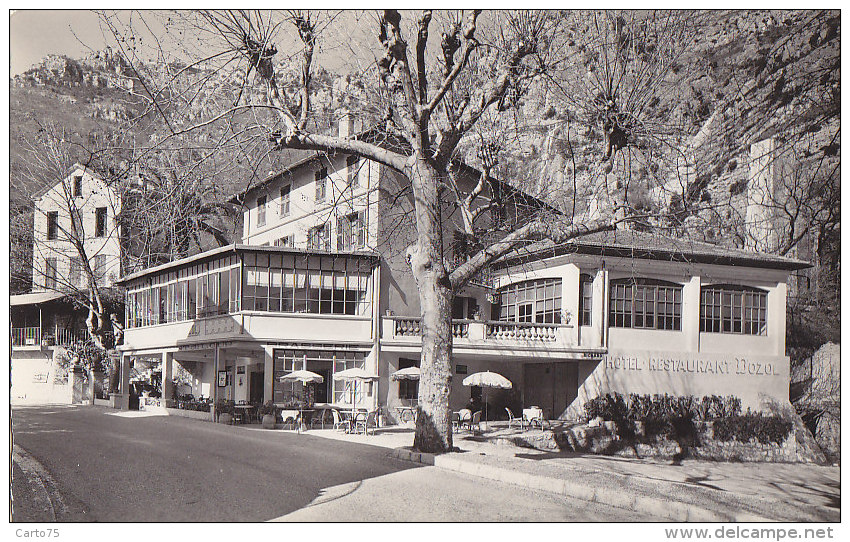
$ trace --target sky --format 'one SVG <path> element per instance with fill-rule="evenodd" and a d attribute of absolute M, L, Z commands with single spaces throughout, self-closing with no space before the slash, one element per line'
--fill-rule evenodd
<path fill-rule="evenodd" d="M 104 49 L 105 43 L 97 15 L 90 11 L 82 10 L 15 10 L 10 16 L 10 76 L 18 75 L 36 64 L 47 54 L 64 54 L 73 58 L 80 58 L 92 50 Z"/>
<path fill-rule="evenodd" d="M 97 14 L 87 10 L 12 10 L 10 17 L 10 76 L 19 75 L 38 63 L 48 54 L 59 54 L 78 59 L 92 52 L 102 50 L 113 39 L 109 29 L 103 26 Z M 331 70 L 338 69 L 351 54 L 350 42 L 361 40 L 365 33 L 371 38 L 367 43 L 378 45 L 372 34 L 375 26 L 369 15 L 347 11 L 337 16 L 336 24 L 343 30 L 335 35 L 327 34 L 315 63 Z M 135 29 L 144 38 L 152 36 L 143 29 L 148 25 L 161 36 L 162 27 L 155 17 L 140 17 L 127 10 L 107 10 L 126 23 L 130 16 L 136 22 Z M 164 41 L 160 44 L 171 54 L 182 56 L 171 42 Z M 288 44 L 285 34 L 278 37 L 285 50 Z M 157 40 L 147 39 L 145 43 L 152 44 Z"/>

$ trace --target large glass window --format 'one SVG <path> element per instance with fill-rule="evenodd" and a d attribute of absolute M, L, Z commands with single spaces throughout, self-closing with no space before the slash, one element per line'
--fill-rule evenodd
<path fill-rule="evenodd" d="M 188 292 L 187 313 L 188 318 L 195 318 L 197 313 L 197 280 L 188 280 Z"/>
<path fill-rule="evenodd" d="M 657 280 L 628 278 L 612 280 L 610 286 L 610 295 L 609 320 L 612 327 L 670 330 L 681 330 L 682 285 Z"/>
<path fill-rule="evenodd" d="M 365 368 L 365 352 L 334 350 L 275 349 L 273 353 L 273 402 L 285 402 L 292 399 L 303 399 L 304 387 L 301 383 L 280 382 L 281 377 L 295 370 L 307 369 L 323 376 L 325 382 L 313 385 L 315 402 L 351 403 L 355 401 L 362 404 L 366 396 L 371 395 L 372 389 L 371 383 L 335 381 L 332 373 L 355 367 Z"/>
<path fill-rule="evenodd" d="M 561 323 L 562 285 L 561 278 L 543 279 L 526 281 L 509 285 L 499 290 L 500 302 L 499 319 L 503 321 L 533 322 L 542 323 Z"/>
<path fill-rule="evenodd" d="M 332 314 L 364 315 L 369 313 L 368 282 L 372 269 L 368 262 L 348 258 L 288 255 L 272 255 L 271 259 L 256 258 L 246 262 L 243 301 L 243 309 L 260 311 Z M 261 263 L 270 267 L 260 267 Z"/>
<path fill-rule="evenodd" d="M 579 325 L 584 326 L 592 326 L 593 277 L 588 274 L 581 274 L 579 282 L 580 287 L 579 308 Z"/>
<path fill-rule="evenodd" d="M 767 292 L 758 289 L 733 285 L 702 286 L 701 293 L 700 316 L 700 330 L 704 332 L 725 333 L 733 333 L 753 335 L 765 335 L 767 331 Z"/>

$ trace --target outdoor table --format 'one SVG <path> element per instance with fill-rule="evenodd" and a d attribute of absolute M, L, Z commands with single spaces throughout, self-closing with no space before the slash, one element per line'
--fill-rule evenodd
<path fill-rule="evenodd" d="M 542 423 L 544 415 L 543 410 L 538 407 L 533 406 L 529 408 L 523 409 L 523 418 L 530 427 L 533 421 L 537 421 L 540 425 L 542 430 Z"/>
<path fill-rule="evenodd" d="M 243 410 L 245 411 L 244 413 L 243 420 L 248 418 L 247 417 L 250 415 L 250 411 L 254 409 L 254 406 L 249 404 L 237 404 L 236 406 L 235 404 L 235 409 Z"/>
<path fill-rule="evenodd" d="M 280 412 L 282 420 L 285 426 L 286 420 L 292 418 L 296 423 L 300 423 L 300 414 L 299 410 L 295 409 L 282 409 Z"/>
<path fill-rule="evenodd" d="M 353 431 L 357 418 L 358 414 L 364 414 L 368 411 L 364 408 L 358 408 L 354 409 L 340 409 L 339 411 L 342 416 L 349 421 L 349 432 Z"/>

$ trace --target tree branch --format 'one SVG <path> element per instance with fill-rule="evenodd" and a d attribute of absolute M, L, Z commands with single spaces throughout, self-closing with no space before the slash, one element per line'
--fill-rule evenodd
<path fill-rule="evenodd" d="M 472 51 L 477 47 L 478 43 L 474 36 L 476 26 L 477 18 L 482 10 L 474 10 L 471 15 L 467 26 L 464 30 L 464 49 L 461 55 L 460 61 L 453 65 L 449 64 L 453 56 L 454 52 L 446 51 L 446 61 L 448 70 L 443 83 L 433 98 L 422 111 L 423 116 L 430 115 L 439 104 L 467 63 Z M 453 36 L 444 35 L 443 39 L 444 45 L 444 50 L 450 48 L 449 43 Z"/>
<path fill-rule="evenodd" d="M 470 279 L 474 274 L 493 261 L 509 253 L 525 242 L 543 239 L 549 239 L 557 243 L 562 243 L 579 236 L 602 231 L 614 230 L 617 222 L 607 218 L 579 224 L 574 223 L 564 224 L 559 224 L 540 219 L 531 222 L 517 229 L 498 241 L 484 248 L 452 272 L 449 277 L 452 288 L 456 290 Z"/>
<path fill-rule="evenodd" d="M 419 29 L 416 47 L 417 76 L 419 96 L 418 103 L 421 105 L 427 101 L 427 75 L 425 57 L 429 32 L 429 27 L 432 16 L 432 10 L 425 10 L 422 15 L 419 21 Z"/>
<path fill-rule="evenodd" d="M 377 162 L 387 166 L 403 174 L 408 164 L 408 157 L 382 148 L 376 145 L 357 140 L 317 134 L 299 132 L 283 136 L 279 134 L 274 135 L 275 148 L 279 150 L 285 148 L 291 149 L 310 150 L 332 153 L 337 152 L 351 153 Z"/>

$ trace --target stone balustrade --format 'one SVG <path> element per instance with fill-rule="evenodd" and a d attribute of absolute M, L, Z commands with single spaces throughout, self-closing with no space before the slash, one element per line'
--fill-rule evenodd
<path fill-rule="evenodd" d="M 520 322 L 506 322 L 463 320 L 452 320 L 452 332 L 454 339 L 463 339 L 475 342 L 481 341 L 486 342 L 549 342 L 564 341 L 566 337 L 562 330 L 568 327 L 560 324 L 551 324 Z M 385 336 L 395 338 L 417 338 L 422 336 L 421 318 L 415 317 L 386 316 L 385 321 Z"/>

